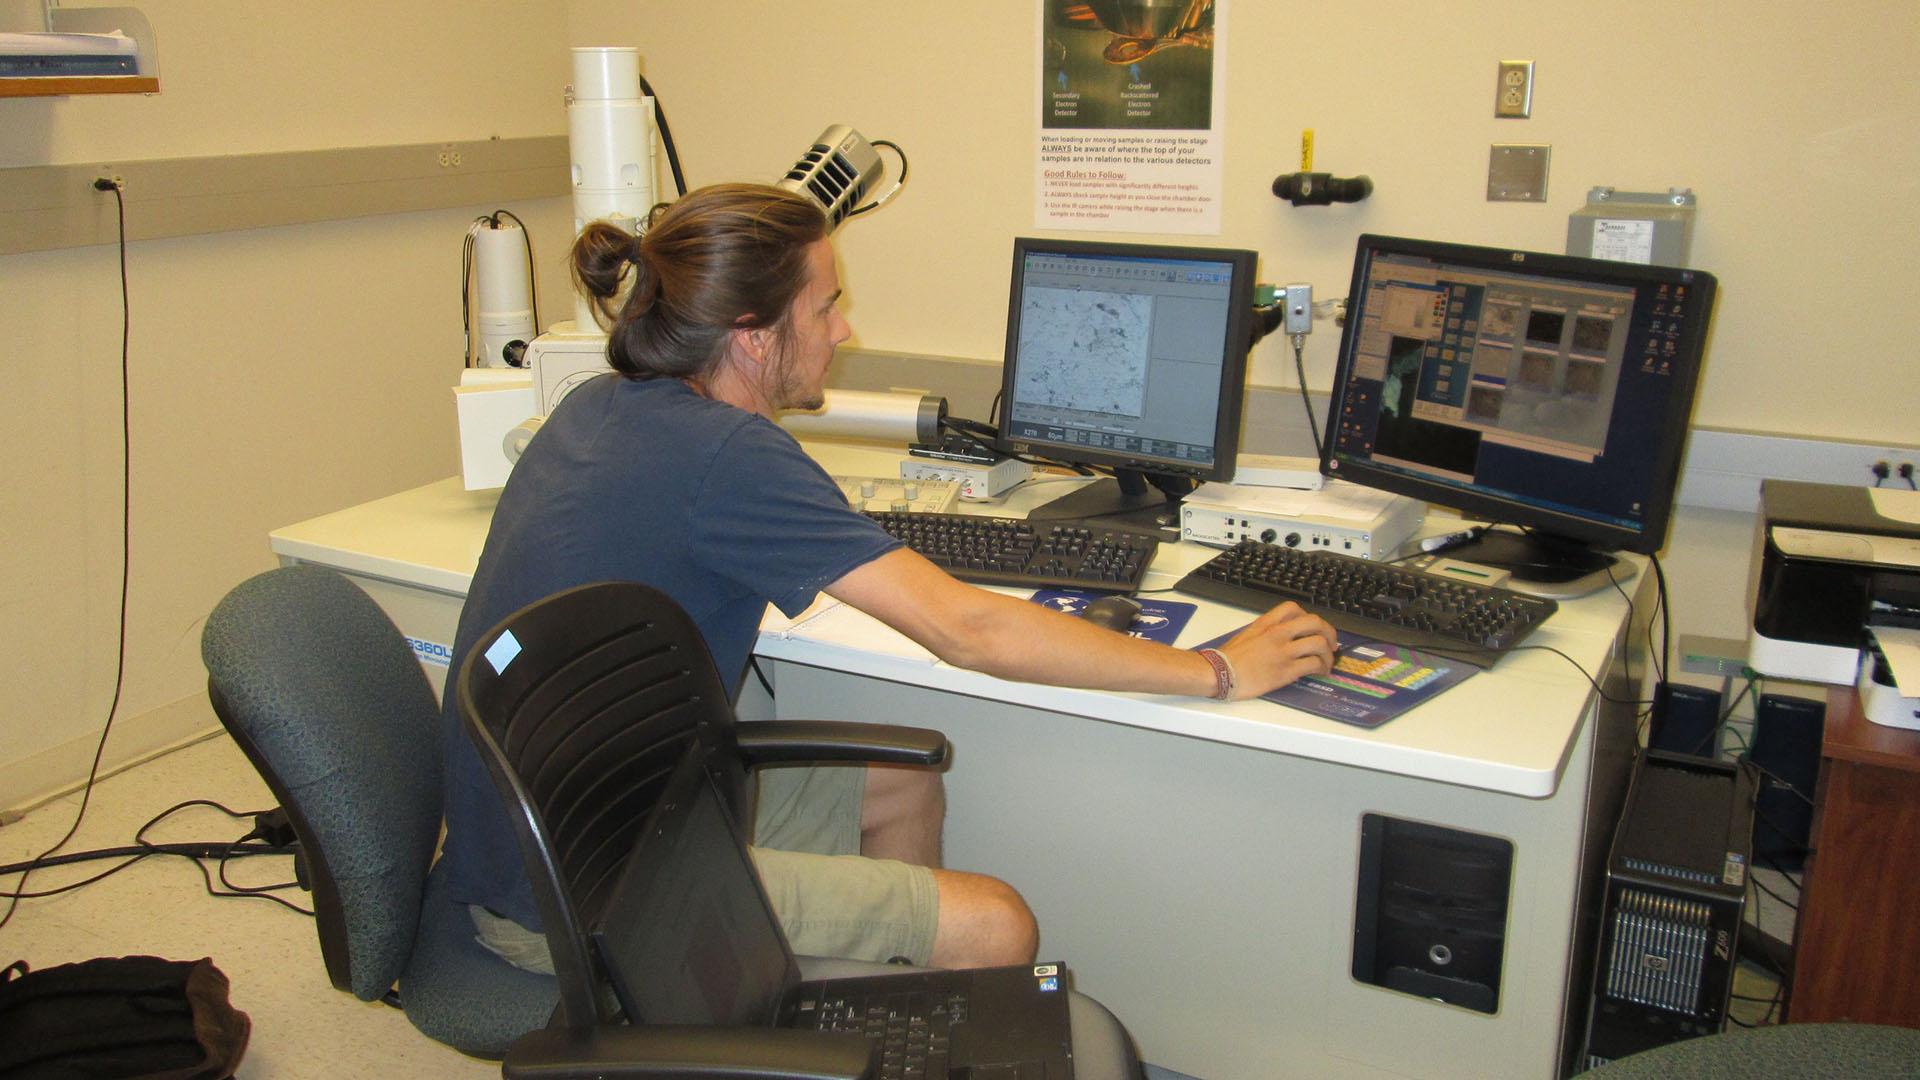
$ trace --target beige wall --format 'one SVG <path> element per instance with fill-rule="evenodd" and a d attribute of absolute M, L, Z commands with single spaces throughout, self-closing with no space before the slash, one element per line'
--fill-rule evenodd
<path fill-rule="evenodd" d="M 268 530 L 457 471 L 450 388 L 462 363 L 458 288 L 461 239 L 470 220 L 488 206 L 134 243 L 128 253 L 131 311 L 132 554 L 126 679 L 108 762 L 183 735 L 176 725 L 205 714 L 166 706 L 201 692 L 200 621 L 229 586 L 270 564 Z M 228 3 L 151 0 L 142 4 L 161 46 L 160 95 L 0 100 L 0 167 L 562 134 L 566 18 L 561 0 L 513 4 L 347 2 L 243 11 Z M 120 298 L 116 249 L 100 246 L 0 258 L 0 455 L 6 478 L 0 494 L 0 730 L 0 808 L 83 777 L 114 691 L 120 560 Z M 534 226 L 545 265 L 543 296 L 563 296 L 559 257 L 571 213 L 564 198 L 513 208 Z"/>
<path fill-rule="evenodd" d="M 1905 357 L 1920 171 L 1920 82 L 1903 76 L 1920 41 L 1920 6 L 1904 0 L 1810 6 L 1778 0 L 1685 4 L 1631 0 L 1602 6 L 1559 0 L 1513 5 L 1413 2 L 1306 5 L 1239 0 L 1227 4 L 1224 243 L 1258 249 L 1265 281 L 1311 281 L 1322 298 L 1345 294 L 1355 235 L 1368 231 L 1562 251 L 1567 220 L 1595 184 L 1639 192 L 1691 186 L 1701 201 L 1692 261 L 1720 276 L 1722 299 L 1696 422 L 1785 433 L 1912 442 L 1915 400 Z M 1035 2 L 889 5 L 720 0 L 694 5 L 572 0 L 572 39 L 634 42 L 669 109 L 692 183 L 771 175 L 831 120 L 901 143 L 912 157 L 912 182 L 893 204 L 838 235 L 860 346 L 984 358 L 1001 353 L 1009 238 L 1034 231 Z M 1297 166 L 1300 130 L 1316 129 L 1316 168 L 1372 177 L 1375 195 L 1357 206 L 1295 209 L 1269 194 L 1272 178 Z M 1495 140 L 1552 145 L 1549 203 L 1487 203 L 1487 149 Z M 1505 56 L 1536 60 L 1533 119 L 1493 120 L 1495 63 Z M 1327 385 L 1338 335 L 1323 323 L 1309 344 L 1309 385 Z M 1275 339 L 1257 354 L 1257 380 L 1292 385 L 1291 358 Z"/>
<path fill-rule="evenodd" d="M 1568 216 L 1597 184 L 1635 192 L 1691 187 L 1700 199 L 1692 262 L 1718 275 L 1722 294 L 1694 422 L 1701 425 L 1910 445 L 1920 441 L 1906 327 L 1920 227 L 1920 82 L 1903 75 L 1920 40 L 1920 6 L 1905 0 L 1860 0 L 1817 7 L 1785 0 L 1518 4 L 1383 2 L 1310 5 L 1228 0 L 1224 58 L 1227 68 L 1223 243 L 1259 250 L 1265 281 L 1310 281 L 1321 298 L 1345 295 L 1355 236 L 1366 231 L 1563 251 Z M 634 42 L 669 109 L 692 183 L 765 176 L 785 166 L 825 123 L 837 121 L 901 143 L 912 157 L 912 180 L 894 203 L 836 234 L 859 347 L 990 359 L 1002 353 L 1010 237 L 1034 232 L 1035 2 L 892 5 L 723 0 L 693 5 L 571 0 L 571 40 Z M 1750 515 L 1681 508 L 1667 547 L 1676 631 L 1744 638 Z M 1316 130 L 1316 168 L 1372 177 L 1376 194 L 1355 206 L 1295 209 L 1269 194 L 1273 177 L 1297 167 L 1300 129 Z M 1552 145 L 1548 203 L 1487 203 L 1487 149 L 1496 141 Z M 1496 62 L 1505 57 L 1536 61 L 1534 116 L 1521 122 L 1491 117 Z M 1307 345 L 1309 386 L 1328 387 L 1339 333 L 1322 322 Z M 1256 351 L 1255 381 L 1294 386 L 1291 356 L 1277 337 Z"/>
<path fill-rule="evenodd" d="M 1774 0 L 1720 3 L 1296 5 L 1240 0 L 1228 5 L 1224 243 L 1259 249 L 1268 280 L 1311 281 L 1322 298 L 1343 294 L 1354 235 L 1371 230 L 1557 251 L 1588 186 L 1695 189 L 1702 203 L 1693 259 L 1724 283 L 1698 423 L 1822 437 L 1912 443 L 1915 394 L 1901 358 L 1920 165 L 1920 84 L 1902 76 L 1920 39 L 1920 7 L 1904 0 L 1811 7 Z M 1036 5 L 1016 0 L 952 5 L 716 0 L 697 4 L 564 0 L 495 4 L 345 2 L 247 9 L 201 0 L 144 2 L 160 43 L 163 92 L 155 97 L 0 100 L 0 167 L 563 133 L 568 44 L 635 44 L 668 109 L 691 182 L 775 177 L 829 121 L 903 144 L 914 178 L 896 203 L 838 234 L 858 346 L 985 359 L 999 356 L 1009 238 L 1032 231 Z M 263 535 L 271 528 L 454 472 L 448 387 L 458 365 L 457 253 L 461 232 L 478 208 L 134 244 L 130 257 L 133 303 L 134 546 L 125 723 L 108 756 L 165 736 L 164 706 L 198 692 L 198 622 L 227 586 L 270 562 Z M 112 690 L 118 579 L 118 304 L 114 251 L 101 247 L 0 258 L 0 446 L 7 472 L 0 512 L 0 807 L 82 773 Z M 1683 513 L 1673 538 L 1678 629 L 1737 635 L 1748 520 Z M 1267 194 L 1272 177 L 1295 166 L 1300 128 L 1317 130 L 1318 168 L 1373 177 L 1377 194 L 1359 206 L 1294 209 Z M 1485 203 L 1486 148 L 1496 140 L 1554 146 L 1549 204 Z M 1538 66 L 1533 120 L 1490 118 L 1496 60 L 1531 57 Z M 543 296 L 559 298 L 568 207 L 551 199 L 523 210 L 542 252 Z M 1337 335 L 1323 323 L 1309 344 L 1309 384 L 1326 387 Z M 1256 380 L 1291 385 L 1291 365 L 1271 343 L 1256 356 Z"/>

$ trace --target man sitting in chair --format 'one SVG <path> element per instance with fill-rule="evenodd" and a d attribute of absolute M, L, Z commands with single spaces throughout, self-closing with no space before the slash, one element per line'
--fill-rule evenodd
<path fill-rule="evenodd" d="M 605 580 L 639 580 L 671 595 L 698 624 L 730 693 L 737 693 L 766 604 L 796 615 L 822 592 L 867 612 L 952 664 L 1005 678 L 1088 688 L 1241 699 L 1329 670 L 1336 638 L 1327 623 L 1290 603 L 1275 607 L 1209 656 L 1120 635 L 1027 602 L 960 583 L 849 507 L 836 484 L 773 419 L 777 410 L 818 408 L 835 346 L 849 338 L 826 221 L 811 201 L 771 187 L 720 184 L 654 209 L 640 237 L 603 222 L 587 226 L 572 250 L 574 276 L 611 324 L 608 358 L 615 371 L 572 390 L 526 448 L 500 498 L 459 625 L 454 651 L 456 671 L 480 634 L 516 609 L 570 587 Z M 833 765 L 760 771 L 753 829 L 755 863 L 796 953 L 960 967 L 1030 962 L 1038 944 L 1034 918 L 1016 891 L 998 879 L 939 866 L 945 792 L 937 772 L 906 767 Z M 552 970 L 510 824 L 447 694 L 447 864 L 455 898 L 470 905 L 481 942 L 522 967 Z"/>

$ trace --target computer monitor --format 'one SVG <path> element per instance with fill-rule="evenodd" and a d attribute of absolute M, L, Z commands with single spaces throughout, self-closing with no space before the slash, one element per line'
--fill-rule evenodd
<path fill-rule="evenodd" d="M 1114 470 L 1116 479 L 1101 479 L 1029 512 L 1030 519 L 1098 519 L 1101 525 L 1165 535 L 1177 534 L 1179 500 L 1200 481 L 1230 479 L 1234 469 L 1252 321 L 1256 255 L 1246 250 L 1017 238 L 1014 245 L 1002 393 L 1004 414 L 997 443 L 999 450 Z"/>
<path fill-rule="evenodd" d="M 1714 298 L 1715 278 L 1694 270 L 1368 235 L 1359 239 L 1333 390 L 1321 471 L 1333 477 L 1455 508 L 1465 515 L 1522 530 L 1496 530 L 1450 554 L 1465 562 L 1508 569 L 1519 587 L 1552 595 L 1575 595 L 1606 583 L 1611 551 L 1656 552 L 1664 543 Z"/>

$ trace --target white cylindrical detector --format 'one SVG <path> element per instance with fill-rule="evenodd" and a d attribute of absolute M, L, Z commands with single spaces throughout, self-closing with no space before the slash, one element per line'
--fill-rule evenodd
<path fill-rule="evenodd" d="M 655 178 L 652 101 L 640 90 L 638 49 L 630 47 L 585 47 L 573 49 L 573 82 L 568 95 L 569 141 L 576 235 L 591 220 L 612 219 L 631 229 L 632 221 L 643 220 L 654 204 Z M 595 326 L 590 300 L 575 293 L 575 326 L 588 333 Z"/>
<path fill-rule="evenodd" d="M 935 443 L 941 439 L 940 421 L 947 415 L 947 403 L 944 398 L 912 392 L 877 392 L 833 389 L 825 391 L 823 408 L 812 411 L 785 411 L 778 415 L 778 422 L 791 433 L 824 437 L 860 438 L 886 441 Z"/>
<path fill-rule="evenodd" d="M 513 353 L 515 359 L 535 333 L 525 233 L 519 226 L 504 221 L 499 224 L 479 227 L 473 234 L 475 270 L 478 348 L 477 362 L 480 367 L 510 367 L 508 346 L 518 343 Z"/>

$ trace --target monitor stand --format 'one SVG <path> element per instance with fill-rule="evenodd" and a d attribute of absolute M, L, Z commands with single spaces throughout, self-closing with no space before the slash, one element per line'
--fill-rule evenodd
<path fill-rule="evenodd" d="M 1446 558 L 1504 571 L 1511 575 L 1501 585 L 1514 591 L 1552 599 L 1572 599 L 1633 578 L 1638 568 L 1574 539 L 1535 532 L 1489 529 L 1476 539 L 1446 550 Z"/>
<path fill-rule="evenodd" d="M 1084 520 L 1101 527 L 1150 536 L 1171 542 L 1180 539 L 1180 502 L 1195 486 L 1193 481 L 1185 477 L 1118 468 L 1115 479 L 1099 479 L 1028 511 L 1027 518 L 1032 521 Z"/>

